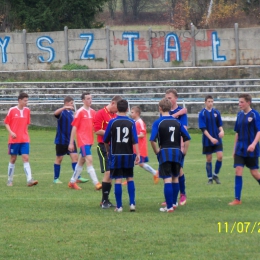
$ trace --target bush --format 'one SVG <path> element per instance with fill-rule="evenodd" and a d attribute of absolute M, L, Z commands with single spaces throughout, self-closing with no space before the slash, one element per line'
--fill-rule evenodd
<path fill-rule="evenodd" d="M 81 65 L 73 63 L 71 64 L 67 64 L 62 67 L 63 70 L 81 70 L 88 69 L 88 66 L 85 65 Z"/>

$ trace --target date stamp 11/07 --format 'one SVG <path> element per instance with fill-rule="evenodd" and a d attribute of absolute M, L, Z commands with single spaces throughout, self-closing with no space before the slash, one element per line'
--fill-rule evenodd
<path fill-rule="evenodd" d="M 218 229 L 218 233 L 231 233 L 229 234 L 236 233 L 251 233 L 251 234 L 255 232 L 260 234 L 260 222 L 239 222 L 235 221 L 234 223 L 224 222 L 219 222 L 217 223 Z"/>

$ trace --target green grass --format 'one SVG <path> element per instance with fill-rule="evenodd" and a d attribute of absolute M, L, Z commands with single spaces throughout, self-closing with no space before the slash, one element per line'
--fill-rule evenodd
<path fill-rule="evenodd" d="M 9 158 L 7 154 L 7 132 L 0 127 L 1 150 L 0 179 L 1 186 L 0 193 L 1 224 L 0 247 L 0 259 L 112 259 L 237 259 L 259 259 L 259 248 L 260 226 L 251 234 L 251 230 L 254 222 L 260 222 L 259 213 L 259 186 L 250 175 L 247 169 L 244 174 L 244 184 L 242 196 L 243 202 L 242 206 L 232 207 L 227 205 L 233 198 L 234 174 L 232 155 L 232 151 L 234 136 L 232 131 L 228 131 L 224 139 L 224 160 L 220 175 L 221 185 L 208 186 L 205 170 L 205 158 L 201 154 L 201 134 L 196 131 L 191 131 L 192 139 L 189 152 L 185 160 L 186 183 L 188 196 L 187 205 L 178 207 L 175 213 L 169 214 L 159 212 L 160 204 L 163 200 L 163 184 L 161 180 L 158 185 L 154 185 L 150 174 L 138 167 L 135 168 L 136 199 L 137 210 L 134 214 L 128 211 L 127 187 L 123 186 L 123 193 L 124 213 L 115 213 L 112 209 L 106 210 L 100 209 L 99 204 L 101 197 L 101 192 L 95 191 L 92 183 L 81 184 L 82 190 L 78 191 L 67 189 L 67 183 L 72 175 L 69 157 L 64 158 L 61 171 L 61 179 L 64 183 L 56 186 L 52 183 L 55 152 L 53 141 L 55 134 L 54 129 L 30 129 L 31 143 L 31 152 L 30 159 L 33 175 L 39 182 L 37 186 L 28 188 L 20 157 L 16 162 L 14 187 L 6 187 L 7 173 L 7 166 Z M 251 222 L 251 226 L 247 232 L 238 233 L 236 229 L 231 235 L 230 231 L 234 221 L 241 222 Z M 94 144 L 93 148 L 94 166 L 101 181 L 102 175 L 99 171 L 99 165 Z M 149 146 L 150 154 L 150 165 L 156 168 L 157 162 Z M 229 224 L 229 234 L 224 231 L 224 221 Z M 218 231 L 218 222 L 222 222 L 222 231 Z M 114 196 L 112 191 L 110 200 L 114 201 Z M 84 170 L 83 177 L 87 176 Z"/>

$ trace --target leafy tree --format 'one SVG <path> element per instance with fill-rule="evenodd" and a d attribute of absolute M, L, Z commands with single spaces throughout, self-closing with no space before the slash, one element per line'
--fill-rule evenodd
<path fill-rule="evenodd" d="M 99 27 L 103 24 L 95 22 L 95 15 L 103 10 L 103 6 L 107 0 L 10 0 L 6 0 L 11 6 L 10 12 L 12 17 L 15 17 L 13 24 L 17 25 L 19 24 L 20 29 L 24 28 L 30 31 L 48 31 L 63 30 L 66 24 L 70 29 L 89 28 Z"/>

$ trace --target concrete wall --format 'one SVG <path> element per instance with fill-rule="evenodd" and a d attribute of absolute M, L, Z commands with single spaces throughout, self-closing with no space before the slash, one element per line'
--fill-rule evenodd
<path fill-rule="evenodd" d="M 43 70 L 51 68 L 59 68 L 68 63 L 76 63 L 82 65 L 86 65 L 92 69 L 119 68 L 161 68 L 172 67 L 237 65 L 241 64 L 246 65 L 256 65 L 260 64 L 260 45 L 258 44 L 260 28 L 256 28 L 238 29 L 237 23 L 234 28 L 210 30 L 198 30 L 193 27 L 188 31 L 152 31 L 152 28 L 145 31 L 115 31 L 107 29 L 98 29 L 94 30 L 88 29 L 72 30 L 65 28 L 64 31 L 57 32 L 26 33 L 25 29 L 20 33 L 0 33 L 0 71 L 30 69 Z"/>

